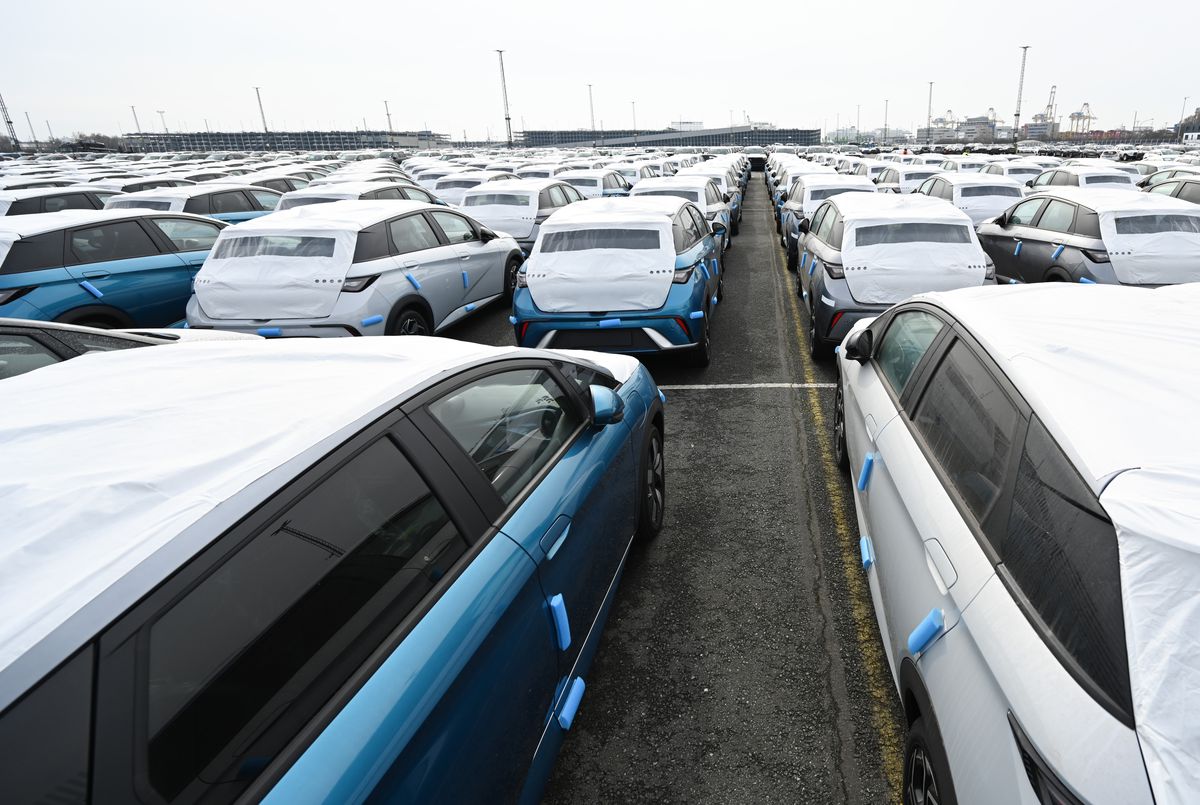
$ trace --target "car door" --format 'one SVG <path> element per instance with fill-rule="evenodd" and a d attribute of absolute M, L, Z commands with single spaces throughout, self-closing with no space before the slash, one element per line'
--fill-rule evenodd
<path fill-rule="evenodd" d="M 694 262 L 699 262 L 706 266 L 709 275 L 706 287 L 706 295 L 710 309 L 721 294 L 721 285 L 724 267 L 720 242 L 711 231 L 711 225 L 694 205 L 685 205 L 681 211 L 681 219 L 685 224 L 685 230 L 689 239 L 693 244 L 690 251 L 694 249 Z M 691 222 L 690 226 L 686 224 L 687 219 Z"/>
<path fill-rule="evenodd" d="M 74 228 L 68 231 L 66 241 L 67 268 L 93 304 L 114 308 L 124 314 L 133 326 L 166 326 L 182 319 L 191 288 L 192 269 L 178 256 L 160 247 L 146 224 L 135 218 Z"/>
<path fill-rule="evenodd" d="M 275 210 L 278 204 L 282 194 L 279 192 L 265 189 L 249 189 L 243 192 L 248 193 L 260 210 L 260 214 L 266 214 Z"/>
<path fill-rule="evenodd" d="M 477 223 L 456 212 L 437 210 L 428 213 L 458 255 L 463 289 L 462 298 L 467 305 L 474 305 L 503 292 L 505 256 L 496 240 L 485 243 L 481 240 Z M 473 312 L 472 307 L 464 312 Z"/>
<path fill-rule="evenodd" d="M 644 413 L 644 400 L 621 421 L 605 426 L 592 426 L 587 393 L 565 379 L 553 364 L 543 361 L 523 361 L 480 372 L 460 382 L 457 390 L 432 400 L 412 416 L 441 455 L 466 456 L 469 460 L 455 468 L 474 487 L 476 499 L 492 501 L 483 508 L 494 524 L 535 559 L 554 625 L 559 674 L 553 710 L 542 712 L 564 729 L 571 723 L 559 721 L 567 698 L 590 661 L 599 637 L 600 626 L 636 526 L 638 471 L 630 427 Z"/>
<path fill-rule="evenodd" d="M 255 218 L 262 214 L 262 210 L 241 190 L 232 190 L 213 193 L 209 196 L 210 216 L 229 223 L 235 223 Z"/>
<path fill-rule="evenodd" d="M 191 218 L 164 216 L 153 216 L 146 219 L 154 232 L 161 235 L 160 243 L 166 245 L 168 251 L 173 251 L 184 263 L 190 271 L 188 286 L 190 292 L 192 279 L 203 264 L 223 227 L 220 223 L 212 223 Z"/>
<path fill-rule="evenodd" d="M 815 269 L 814 262 L 817 258 L 818 241 L 817 234 L 824 222 L 825 217 L 832 214 L 832 205 L 823 202 L 817 208 L 810 223 L 808 232 L 802 235 L 799 249 L 800 259 L 798 267 L 798 278 L 800 293 L 807 301 L 811 282 L 811 276 Z"/>
<path fill-rule="evenodd" d="M 997 223 L 983 224 L 978 227 L 977 233 L 982 246 L 995 265 L 997 279 L 999 283 L 1018 281 L 1021 276 L 1019 269 L 1019 257 L 1024 248 L 1024 240 L 1037 234 L 1032 226 L 1047 201 L 1043 198 L 1034 198 L 1019 203 L 1006 212 L 1003 225 Z"/>
<path fill-rule="evenodd" d="M 450 314 L 463 304 L 464 291 L 458 251 L 444 241 L 440 231 L 424 213 L 419 212 L 388 221 L 389 236 L 406 283 L 396 283 L 396 298 L 411 292 L 419 293 L 429 305 L 432 315 L 432 325 L 436 329 L 442 325 Z"/>
<path fill-rule="evenodd" d="M 1047 279 L 1049 270 L 1056 265 L 1071 237 L 1070 232 L 1075 215 L 1076 205 L 1059 199 L 1049 199 L 1043 208 L 1034 224 L 1025 234 L 1021 251 L 1016 260 L 1017 278 L 1024 282 L 1039 282 Z"/>

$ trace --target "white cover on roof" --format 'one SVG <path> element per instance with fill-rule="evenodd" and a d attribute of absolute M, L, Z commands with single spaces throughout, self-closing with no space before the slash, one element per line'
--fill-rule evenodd
<path fill-rule="evenodd" d="M 675 261 L 674 241 L 670 216 L 684 203 L 682 199 L 661 197 L 638 199 L 598 199 L 576 202 L 551 215 L 542 226 L 525 270 L 529 290 L 538 309 L 552 313 L 650 310 L 661 307 L 665 302 L 672 283 Z M 658 249 L 598 248 L 547 252 L 542 250 L 547 238 L 559 233 L 582 233 L 613 229 L 646 230 L 658 233 Z"/>
<path fill-rule="evenodd" d="M 844 220 L 842 262 L 848 287 L 855 300 L 864 304 L 893 304 L 920 292 L 949 290 L 983 285 L 987 259 L 978 241 L 970 218 L 945 201 L 922 195 L 847 193 L 834 197 Z M 966 241 L 961 243 L 929 242 L 879 243 L 861 246 L 857 244 L 859 231 L 867 227 L 906 223 L 925 223 L 957 225 L 965 228 Z"/>
<path fill-rule="evenodd" d="M 1195 715 L 1200 705 L 1200 459 L 1200 429 L 1194 427 L 1200 380 L 1191 368 L 1200 362 L 1200 286 L 1193 284 L 1151 290 L 1100 285 L 1040 284 L 979 289 L 926 297 L 957 316 L 987 348 L 1091 485 L 1116 527 L 1120 557 L 1123 606 L 1135 724 L 1157 803 L 1192 803 L 1200 801 L 1200 736 Z"/>
<path fill-rule="evenodd" d="M 486 226 L 519 238 L 528 237 L 533 228 L 538 208 L 538 200 L 541 189 L 556 183 L 545 179 L 517 179 L 488 182 L 465 191 L 462 198 L 462 208 L 475 219 Z M 527 199 L 525 205 L 503 204 L 471 204 L 470 200 L 474 197 L 497 195 L 523 196 Z"/>
<path fill-rule="evenodd" d="M 204 313 L 213 319 L 301 319 L 326 317 L 332 312 L 353 261 L 358 233 L 361 229 L 405 212 L 407 208 L 420 209 L 430 205 L 414 202 L 340 201 L 313 206 L 300 207 L 251 220 L 223 230 L 195 279 L 194 292 Z M 332 248 L 310 249 L 307 256 L 259 254 L 252 256 L 223 257 L 227 243 L 238 238 L 263 237 L 332 239 Z"/>

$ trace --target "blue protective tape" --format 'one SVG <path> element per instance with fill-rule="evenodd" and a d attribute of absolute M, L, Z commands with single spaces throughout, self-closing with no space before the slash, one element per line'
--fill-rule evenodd
<path fill-rule="evenodd" d="M 461 273 L 462 275 L 463 287 L 468 289 L 469 285 L 469 276 L 467 271 L 462 271 Z"/>
<path fill-rule="evenodd" d="M 475 310 L 476 306 L 473 304 L 468 304 L 464 307 L 466 312 L 471 312 Z"/>
<path fill-rule="evenodd" d="M 1022 248 L 1023 242 L 1018 241 L 1013 252 L 1014 256 L 1019 256 Z"/>
<path fill-rule="evenodd" d="M 256 329 L 257 334 L 263 337 L 271 337 L 280 336 L 282 333 L 281 328 L 277 327 L 264 327 Z"/>
<path fill-rule="evenodd" d="M 694 320 L 696 319 L 700 319 L 704 317 L 704 311 L 693 311 L 689 314 L 689 318 Z"/>
<path fill-rule="evenodd" d="M 80 286 L 96 298 L 101 298 L 105 295 L 90 282 L 85 280 L 79 282 Z"/>
<path fill-rule="evenodd" d="M 660 402 L 664 404 L 665 404 L 666 400 L 666 396 L 664 392 L 660 389 L 658 393 L 659 394 Z"/>
<path fill-rule="evenodd" d="M 711 270 L 714 275 L 719 275 L 720 271 L 718 261 L 715 257 L 711 262 Z"/>
<path fill-rule="evenodd" d="M 606 328 L 619 327 L 621 324 L 621 320 L 618 318 L 614 319 L 608 319 L 602 320 L 598 322 L 598 326 L 602 328 Z"/>
<path fill-rule="evenodd" d="M 564 730 L 569 730 L 572 724 L 585 690 L 585 684 L 581 677 L 575 677 L 567 694 L 561 711 L 558 717 L 559 726 Z"/>
<path fill-rule="evenodd" d="M 1090 279 L 1086 277 L 1081 277 L 1079 281 L 1082 284 L 1096 284 L 1095 281 Z"/>
<path fill-rule="evenodd" d="M 815 256 L 809 266 L 808 273 L 811 277 L 815 270 L 816 262 L 817 262 Z"/>
<path fill-rule="evenodd" d="M 1065 245 L 1058 245 L 1053 254 L 1051 260 L 1057 260 L 1062 253 L 1065 248 Z"/>
<path fill-rule="evenodd" d="M 871 542 L 868 536 L 864 535 L 860 539 L 860 550 L 862 565 L 864 570 L 868 570 L 874 565 L 874 557 Z"/>
<path fill-rule="evenodd" d="M 377 314 L 361 320 L 361 326 L 367 327 L 384 322 L 384 316 Z"/>
<path fill-rule="evenodd" d="M 943 629 L 944 623 L 944 615 L 942 609 L 933 609 L 909 635 L 907 644 L 910 654 L 915 655 L 923 651 Z"/>
<path fill-rule="evenodd" d="M 514 316 L 509 315 L 508 319 L 511 325 L 515 325 L 514 326 L 518 324 L 518 319 Z"/>
<path fill-rule="evenodd" d="M 410 283 L 416 290 L 420 290 L 421 286 L 420 282 L 409 272 L 406 272 L 405 276 Z"/>
<path fill-rule="evenodd" d="M 807 262 L 808 256 L 807 251 L 801 255 L 801 259 L 800 266 L 802 268 L 807 268 Z"/>
<path fill-rule="evenodd" d="M 706 280 L 711 276 L 705 264 L 701 262 L 700 266 L 699 266 L 704 275 L 704 279 Z"/>
<path fill-rule="evenodd" d="M 875 459 L 875 453 L 868 453 L 864 458 L 863 464 L 857 482 L 857 487 L 858 491 L 865 491 L 867 487 L 872 469 Z"/>
<path fill-rule="evenodd" d="M 719 300 L 718 299 L 717 295 L 714 294 L 711 299 L 711 303 L 714 305 L 717 305 Z"/>
<path fill-rule="evenodd" d="M 571 645 L 571 638 L 569 622 L 565 602 L 561 594 L 557 594 L 548 601 L 553 618 L 556 631 L 559 649 L 565 651 Z"/>
<path fill-rule="evenodd" d="M 1008 281 L 1008 284 L 1018 284 L 1018 281 L 1015 279 L 1011 279 L 1011 277 Z"/>

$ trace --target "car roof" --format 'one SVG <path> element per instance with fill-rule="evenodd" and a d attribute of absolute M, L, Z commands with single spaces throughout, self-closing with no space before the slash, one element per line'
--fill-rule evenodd
<path fill-rule="evenodd" d="M 935 220 L 957 223 L 970 223 L 970 217 L 945 200 L 915 193 L 901 195 L 890 193 L 847 193 L 831 197 L 829 201 L 835 204 L 846 222 L 858 220 L 882 220 L 893 219 L 897 221 L 914 220 L 926 221 Z"/>
<path fill-rule="evenodd" d="M 362 229 L 407 213 L 428 209 L 446 211 L 446 207 L 419 201 L 403 200 L 340 200 L 329 203 L 306 205 L 287 209 L 239 223 L 229 237 L 236 237 L 249 233 L 256 233 L 317 230 L 342 232 L 349 231 L 357 232 Z"/>
<path fill-rule="evenodd" d="M 1026 198 L 1058 198 L 1085 206 L 1099 213 L 1108 213 L 1174 211 L 1200 213 L 1200 207 L 1192 203 L 1160 193 L 1131 192 L 1126 190 L 1096 187 L 1095 188 L 1060 186 L 1030 195 Z"/>
<path fill-rule="evenodd" d="M 869 177 L 858 175 L 813 173 L 811 174 L 803 174 L 797 177 L 796 183 L 802 183 L 805 189 L 824 189 L 842 187 L 862 187 L 869 188 L 874 191 L 878 187 Z"/>
<path fill-rule="evenodd" d="M 590 168 L 578 169 L 570 169 L 562 171 L 556 174 L 553 178 L 561 180 L 567 178 L 602 178 L 606 175 L 617 172 L 613 167 L 597 169 Z"/>
<path fill-rule="evenodd" d="M 551 215 L 543 226 L 543 232 L 546 226 L 593 224 L 609 226 L 617 222 L 639 222 L 661 224 L 678 213 L 681 207 L 691 203 L 679 196 L 630 196 L 623 197 L 588 199 L 573 203 L 560 209 Z"/>
<path fill-rule="evenodd" d="M 133 199 L 157 199 L 191 198 L 210 193 L 241 189 L 272 192 L 268 189 L 245 184 L 240 182 L 217 182 L 174 187 L 165 187 L 155 188 L 123 194 L 117 197 L 122 200 Z"/>
<path fill-rule="evenodd" d="M 405 338 L 299 339 L 195 342 L 161 350 L 123 350 L 93 355 L 42 368 L 0 383 L 5 416 L 0 419 L 0 442 L 5 443 L 5 461 L 0 463 L 0 486 L 5 502 L 5 559 L 0 565 L 0 604 L 7 616 L 0 620 L 0 709 L 288 481 L 349 436 L 428 384 L 478 362 L 529 353 L 525 350 L 414 336 Z M 85 409 L 63 389 L 88 389 Z M 297 371 L 298 366 L 320 367 L 320 371 Z"/>
<path fill-rule="evenodd" d="M 23 238 L 61 229 L 113 220 L 127 219 L 162 214 L 161 212 L 133 208 L 110 210 L 67 210 L 56 212 L 9 216 L 0 217 L 0 232 L 16 235 Z"/>
<path fill-rule="evenodd" d="M 366 193 L 399 185 L 410 186 L 407 182 L 375 181 L 348 181 L 346 182 L 332 182 L 314 186 L 312 185 L 284 194 L 288 198 L 304 197 L 345 196 L 349 198 L 358 196 Z"/>
<path fill-rule="evenodd" d="M 527 178 L 509 179 L 493 181 L 465 190 L 464 197 L 484 194 L 503 190 L 514 191 L 538 192 L 551 186 L 565 184 L 556 177 L 554 178 Z"/>
<path fill-rule="evenodd" d="M 87 185 L 73 185 L 64 187 L 46 187 L 11 190 L 0 190 L 0 201 L 12 201 L 58 194 L 87 192 L 89 189 Z M 114 192 L 98 188 L 90 188 L 94 190 L 98 190 L 103 193 Z"/>
<path fill-rule="evenodd" d="M 652 177 L 641 180 L 633 190 L 634 194 L 640 195 L 642 191 L 657 189 L 677 189 L 697 191 L 702 190 L 715 181 L 711 178 L 706 176 L 685 175 L 665 177 Z"/>
<path fill-rule="evenodd" d="M 1024 187 L 1023 183 L 1003 175 L 978 173 L 974 172 L 947 172 L 937 174 L 938 179 L 946 181 L 955 186 L 984 185 L 989 186 L 1003 186 L 1017 188 Z"/>

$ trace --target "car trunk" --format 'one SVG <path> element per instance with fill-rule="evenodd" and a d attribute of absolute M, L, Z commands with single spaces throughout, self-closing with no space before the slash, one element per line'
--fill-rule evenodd
<path fill-rule="evenodd" d="M 1200 215 L 1174 210 L 1170 212 L 1127 214 L 1101 214 L 1100 221 L 1102 236 L 1116 277 L 1121 283 L 1143 285 L 1175 284 L 1200 280 Z"/>
<path fill-rule="evenodd" d="M 664 220 L 661 225 L 642 223 L 623 228 L 565 230 L 557 227 L 548 232 L 545 224 L 526 268 L 527 283 L 534 302 L 540 310 L 551 313 L 578 313 L 651 310 L 659 308 L 665 303 L 673 280 L 675 257 L 670 223 Z M 648 248 L 627 248 L 633 242 L 644 242 Z M 623 242 L 627 247 L 613 247 Z"/>
<path fill-rule="evenodd" d="M 477 197 L 466 197 L 464 211 L 481 223 L 496 231 L 505 233 L 517 239 L 526 239 L 532 233 L 536 215 L 537 195 L 530 194 L 524 205 L 510 204 L 471 204 L 477 198 L 486 199 L 491 196 L 513 196 L 513 194 L 498 191 L 495 193 Z"/>
<path fill-rule="evenodd" d="M 917 241 L 895 242 L 869 242 L 862 246 L 855 244 L 862 226 L 847 228 L 845 247 L 842 254 L 846 281 L 851 294 L 856 301 L 863 304 L 895 304 L 917 293 L 950 290 L 983 285 L 986 269 L 986 256 L 971 233 L 965 243 Z M 968 229 L 965 222 L 945 225 Z"/>

